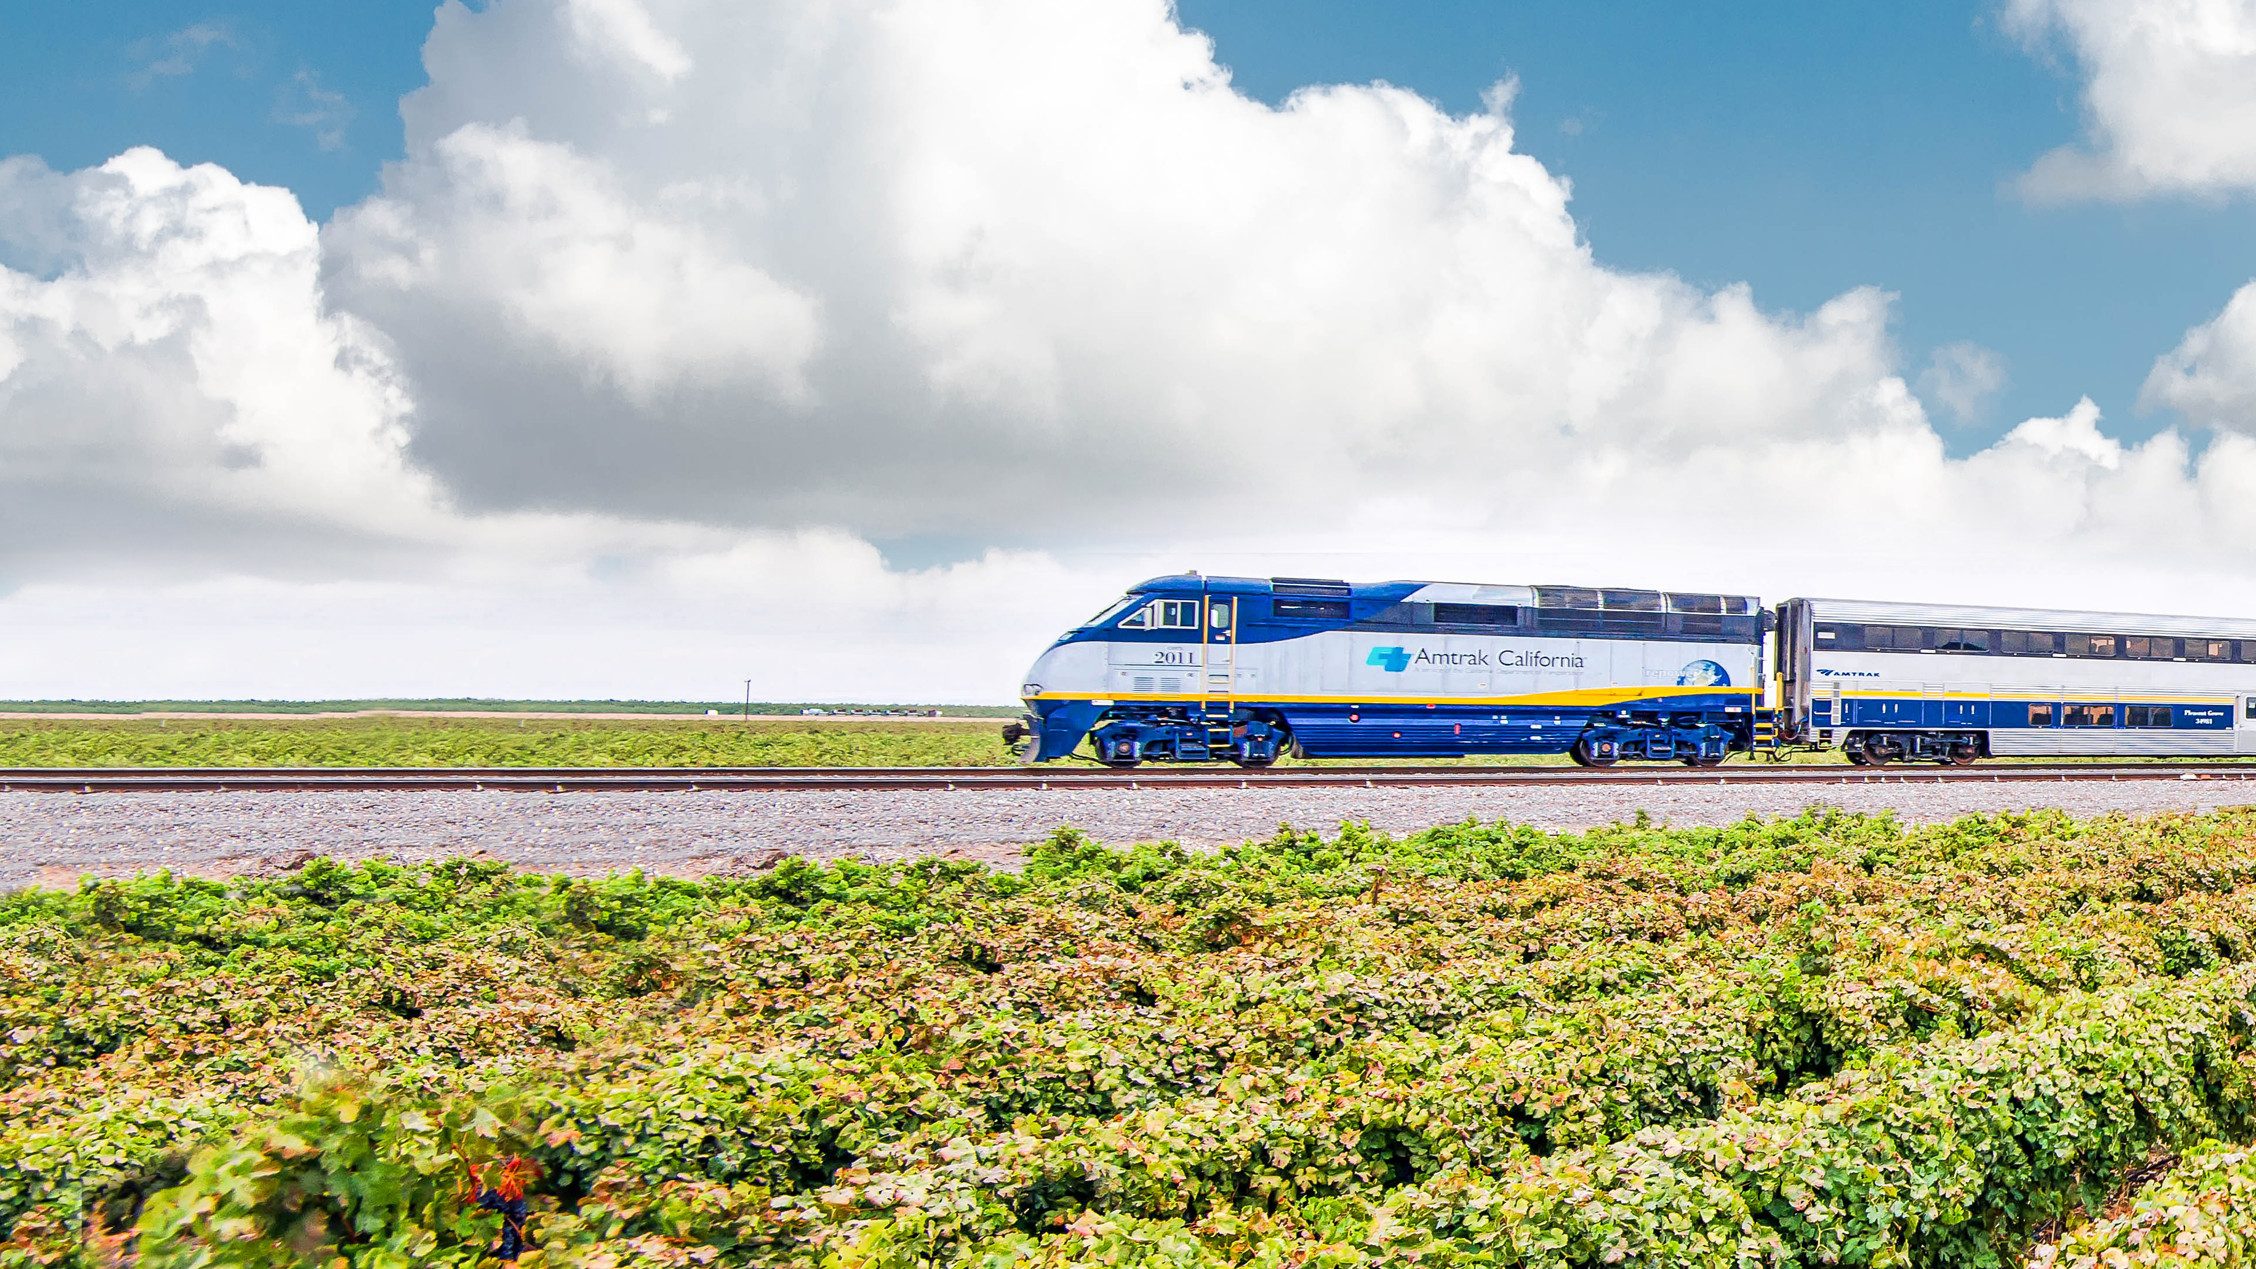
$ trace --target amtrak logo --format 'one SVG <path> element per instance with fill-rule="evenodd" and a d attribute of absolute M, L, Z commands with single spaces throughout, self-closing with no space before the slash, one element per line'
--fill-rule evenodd
<path fill-rule="evenodd" d="M 1407 670 L 1411 662 L 1411 655 L 1406 649 L 1400 646 L 1373 647 L 1367 658 L 1366 665 L 1380 668 L 1389 673 L 1401 673 Z"/>

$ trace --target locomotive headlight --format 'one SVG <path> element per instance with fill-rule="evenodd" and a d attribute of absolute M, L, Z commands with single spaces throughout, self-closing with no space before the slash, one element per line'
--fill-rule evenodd
<path fill-rule="evenodd" d="M 1031 698 L 1039 695 L 1043 690 L 1042 685 L 1034 682 L 1022 683 L 1021 694 L 1022 698 Z"/>

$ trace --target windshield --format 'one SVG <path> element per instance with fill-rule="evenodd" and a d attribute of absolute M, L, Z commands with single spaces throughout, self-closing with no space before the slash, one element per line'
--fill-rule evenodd
<path fill-rule="evenodd" d="M 1141 597 L 1134 595 L 1127 595 L 1115 601 L 1100 613 L 1083 624 L 1083 628 L 1092 628 L 1107 624 L 1135 603 Z"/>

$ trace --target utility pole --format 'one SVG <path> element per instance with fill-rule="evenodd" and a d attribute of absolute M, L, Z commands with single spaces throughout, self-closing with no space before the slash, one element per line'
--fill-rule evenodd
<path fill-rule="evenodd" d="M 746 679 L 745 686 L 743 720 L 748 726 L 750 715 L 751 691 L 752 679 Z"/>

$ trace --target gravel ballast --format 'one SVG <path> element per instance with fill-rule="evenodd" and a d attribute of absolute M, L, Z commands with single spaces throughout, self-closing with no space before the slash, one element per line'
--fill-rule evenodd
<path fill-rule="evenodd" d="M 2055 783 L 1625 788 L 1619 787 L 982 790 L 857 792 L 508 793 L 504 792 L 0 794 L 0 888 L 71 884 L 81 875 L 118 876 L 159 868 L 218 877 L 288 867 L 315 855 L 412 860 L 474 855 L 546 872 L 599 873 L 635 867 L 658 873 L 697 875 L 762 868 L 787 854 L 882 861 L 940 855 L 1012 866 L 1025 847 L 1068 823 L 1108 843 L 1166 839 L 1206 847 L 1269 835 L 1281 823 L 1327 831 L 1350 819 L 1395 833 L 1472 818 L 1578 830 L 1649 814 L 1658 822 L 1683 826 L 1725 824 L 1748 816 L 1792 816 L 1813 803 L 1931 823 L 1981 811 L 2055 807 L 2080 816 L 2212 809 L 2256 801 L 2242 782 L 2093 780 Z"/>

